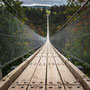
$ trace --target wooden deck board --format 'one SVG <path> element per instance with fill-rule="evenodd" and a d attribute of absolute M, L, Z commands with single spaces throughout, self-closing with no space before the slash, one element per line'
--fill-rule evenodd
<path fill-rule="evenodd" d="M 47 47 L 44 51 L 41 59 L 35 72 L 30 83 L 28 84 L 32 85 L 28 87 L 28 90 L 45 90 L 45 80 L 46 72 L 46 68 L 47 54 Z"/>
<path fill-rule="evenodd" d="M 45 83 L 45 77 L 46 69 L 46 65 L 44 65 L 44 62 L 46 64 L 46 57 L 42 57 L 40 62 L 39 63 L 39 64 L 35 72 L 35 74 L 34 74 L 32 79 L 30 83 L 31 85 L 34 81 L 36 85 L 37 84 L 38 84 L 42 82 L 44 85 Z"/>
<path fill-rule="evenodd" d="M 28 66 L 17 79 L 18 80 L 14 80 L 16 81 L 12 84 L 14 84 L 18 82 L 18 84 L 25 84 L 25 82 L 28 84 L 31 77 L 35 69 L 38 62 L 40 58 L 41 57 L 38 57 L 34 59 L 31 63 L 31 64 L 28 65 Z"/>
<path fill-rule="evenodd" d="M 54 50 L 49 42 L 47 42 L 41 50 L 36 56 L 33 60 L 21 74 L 12 84 L 8 89 L 9 90 L 27 90 L 25 89 L 30 90 L 84 90 L 80 83 L 78 82 L 74 76 L 70 71 L 65 64 Z"/>
<path fill-rule="evenodd" d="M 57 82 L 60 82 L 62 85 L 62 82 L 60 78 L 59 74 L 56 68 L 55 63 L 52 57 L 48 57 L 48 63 L 47 76 L 47 84 L 54 83 L 52 84 L 57 84 Z M 55 64 L 52 64 L 53 63 Z"/>

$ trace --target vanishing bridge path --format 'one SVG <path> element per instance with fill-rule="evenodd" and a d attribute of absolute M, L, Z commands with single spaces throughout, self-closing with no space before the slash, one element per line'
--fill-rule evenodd
<path fill-rule="evenodd" d="M 86 90 L 84 89 L 82 84 L 85 84 L 86 86 L 90 84 L 90 81 L 88 81 L 89 79 L 80 71 L 73 65 L 68 61 L 64 58 L 66 57 L 60 56 L 63 58 L 61 59 L 59 55 L 62 55 L 57 51 L 56 50 L 52 45 L 51 45 L 49 41 L 47 41 L 37 52 L 39 53 L 35 54 L 35 55 L 33 59 L 32 58 L 28 58 L 23 64 L 18 67 L 17 66 L 17 70 L 15 70 L 7 76 L 5 78 L 4 77 L 2 82 L 0 82 L 0 86 L 2 84 L 4 84 L 3 88 L 1 89 L 0 90 L 5 90 L 9 85 L 10 87 L 6 90 Z M 22 72 L 18 77 L 18 73 L 21 72 L 21 71 L 24 67 L 23 66 L 28 62 L 30 62 L 25 69 L 25 71 L 24 69 Z M 66 63 L 71 65 L 71 66 L 68 67 L 65 65 Z M 83 82 L 82 80 L 80 84 L 79 78 L 82 78 L 83 80 Z M 78 73 L 78 75 L 74 76 L 75 73 Z M 16 81 L 12 82 L 13 80 L 14 78 L 15 80 Z M 90 88 L 86 89 L 89 90 Z M 9 83 L 4 83 L 7 82 Z M 10 83 L 11 81 L 12 83 Z M 64 61 L 65 60 L 67 61 Z M 7 81 L 4 81 L 5 80 Z"/>
<path fill-rule="evenodd" d="M 49 21 L 47 17 L 47 32 L 48 32 L 47 36 L 47 40 L 45 44 L 39 49 L 30 57 L 27 59 L 20 65 L 14 70 L 1 80 L 0 85 L 0 90 L 90 90 L 90 79 L 86 76 L 75 66 L 69 61 L 53 47 L 49 40 Z"/>
<path fill-rule="evenodd" d="M 90 79 L 81 71 L 74 65 L 56 49 L 57 46 L 62 50 L 70 52 L 71 53 L 68 53 L 73 55 L 75 59 L 77 59 L 85 64 L 86 64 L 85 59 L 89 62 L 89 58 L 90 54 L 89 49 L 90 51 L 90 42 L 89 44 L 90 38 L 90 12 L 90 8 L 87 8 L 89 0 L 85 4 L 85 5 L 80 8 L 74 15 L 74 16 L 86 5 L 87 10 L 79 17 L 73 22 L 69 24 L 66 24 L 72 19 L 71 17 L 69 21 L 68 20 L 61 30 L 51 37 L 49 37 L 49 16 L 47 13 L 47 39 L 39 35 L 30 28 L 29 28 L 25 25 L 17 18 L 12 15 L 5 10 L 3 9 L 0 10 L 0 56 L 0 79 L 2 78 L 2 80 L 0 80 L 0 86 L 0 90 L 90 90 Z M 7 75 L 3 78 L 2 77 L 2 72 L 2 68 L 16 60 L 17 60 L 21 58 L 23 59 L 25 55 L 30 54 L 31 51 L 36 50 L 37 48 L 37 51 L 28 58 L 23 61 L 23 62 Z M 10 5 L 6 2 L 9 7 L 17 13 Z M 18 14 L 20 18 L 22 17 Z M 80 59 L 77 58 L 81 57 L 80 58 Z"/>
<path fill-rule="evenodd" d="M 59 56 L 55 51 L 53 47 L 48 40 L 39 52 L 35 57 L 29 64 L 26 68 L 20 75 L 10 86 L 8 89 L 9 90 L 84 90 L 83 86 L 80 83 L 74 76 L 73 73 L 71 73 L 69 69 L 71 68 L 67 68 L 67 67 L 60 57 Z"/>
<path fill-rule="evenodd" d="M 89 88 L 90 83 L 90 79 L 88 78 L 76 67 L 62 55 L 52 46 L 49 40 L 47 40 L 45 44 L 30 57 L 19 66 L 13 71 L 5 77 L 4 77 L 0 83 L 1 88 L 0 89 L 1 90 L 33 90 L 90 90 L 90 86 Z"/>

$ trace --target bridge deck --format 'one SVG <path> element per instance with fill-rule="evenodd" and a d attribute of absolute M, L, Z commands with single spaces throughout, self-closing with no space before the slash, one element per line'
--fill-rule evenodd
<path fill-rule="evenodd" d="M 25 69 L 18 77 L 13 83 L 11 83 L 9 88 L 7 89 L 10 90 L 84 90 L 84 89 L 80 83 L 74 76 L 67 67 L 55 51 L 52 47 L 52 46 L 49 42 L 48 40 L 46 43 L 40 51 L 35 57 L 29 64 Z"/>

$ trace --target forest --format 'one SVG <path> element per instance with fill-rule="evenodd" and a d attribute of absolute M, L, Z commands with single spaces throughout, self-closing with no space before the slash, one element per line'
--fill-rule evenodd
<path fill-rule="evenodd" d="M 46 13 L 48 13 L 49 11 L 50 17 L 50 35 L 52 35 L 56 32 L 61 29 L 62 25 L 78 10 L 81 5 L 83 1 L 84 0 L 78 0 L 78 2 L 77 2 L 74 0 L 68 0 L 68 4 L 66 5 L 62 5 L 58 6 L 54 5 L 56 6 L 52 6 L 48 8 L 38 8 L 30 7 L 32 8 L 28 7 L 30 8 L 26 7 L 23 7 L 21 6 L 23 2 L 21 2 L 18 0 L 8 0 L 8 2 L 18 13 L 19 11 L 19 14 L 26 20 L 22 22 L 26 23 L 24 22 L 26 22 L 29 27 L 30 27 L 36 32 L 45 37 L 46 35 L 46 24 L 47 22 L 46 17 L 47 19 Z M 5 9 L 11 13 L 15 16 L 19 17 L 16 15 L 16 11 L 15 13 L 6 3 L 5 5 Z M 21 19 L 20 17 L 19 19 Z"/>
<path fill-rule="evenodd" d="M 75 56 L 82 60 L 83 60 L 90 64 L 90 42 L 89 44 L 90 40 L 90 24 L 89 19 L 90 19 L 89 15 L 90 9 L 87 8 L 90 6 L 90 5 L 83 8 L 82 8 L 81 12 L 79 12 L 77 16 L 73 17 L 73 19 L 69 22 L 67 26 L 66 25 L 62 31 L 62 28 L 63 26 L 67 20 L 71 18 L 74 13 L 83 5 L 83 0 L 68 0 L 68 4 L 66 5 L 53 6 L 46 8 L 42 8 L 36 7 L 38 8 L 30 7 L 22 7 L 22 2 L 21 2 L 18 0 L 8 0 L 8 3 L 17 11 L 13 11 L 4 1 L 6 0 L 3 0 L 4 4 L 0 5 L 0 14 L 3 11 L 7 11 L 11 14 L 6 13 L 7 17 L 3 18 L 2 19 L 0 15 L 0 20 L 1 18 L 2 22 L 0 22 L 1 27 L 0 28 L 1 30 L 3 27 L 3 31 L 0 31 L 0 33 L 6 34 L 15 35 L 21 39 L 23 40 L 19 41 L 19 39 L 13 38 L 15 39 L 11 39 L 11 37 L 7 39 L 5 36 L 2 41 L 2 36 L 0 36 L 0 43 L 4 43 L 2 49 L 7 49 L 8 47 L 12 47 L 8 49 L 10 53 L 6 52 L 5 51 L 5 55 L 4 54 L 4 50 L 3 52 L 1 56 L 2 56 L 2 60 L 4 58 L 12 59 L 12 57 L 17 57 L 22 51 L 21 47 L 22 48 L 23 46 L 23 53 L 28 52 L 28 46 L 30 50 L 31 49 L 30 45 L 34 48 L 34 44 L 31 45 L 32 44 L 28 41 L 30 40 L 32 43 L 34 36 L 28 34 L 29 30 L 28 28 L 25 28 L 24 24 L 26 24 L 29 28 L 33 30 L 40 35 L 44 37 L 46 37 L 47 31 L 47 13 L 49 13 L 50 26 L 50 30 L 51 42 L 55 45 L 57 44 L 58 48 L 59 47 L 64 51 L 71 53 Z M 9 32 L 7 29 L 8 25 L 10 26 L 11 23 L 12 24 L 12 29 L 11 27 L 9 27 Z M 19 36 L 23 36 L 25 38 L 20 38 Z M 13 54 L 12 56 L 8 58 L 11 54 L 12 52 Z M 55 33 L 56 37 L 52 37 Z M 74 63 L 77 62 L 74 58 Z M 2 16 L 3 15 L 6 14 L 3 12 Z M 16 55 L 14 55 L 14 52 L 16 52 Z M 5 56 L 7 53 L 8 53 L 8 56 Z M 18 24 L 21 25 L 19 28 Z M 86 11 L 87 11 L 85 14 L 83 13 Z M 27 29 L 28 29 L 28 31 L 24 31 Z M 28 35 L 25 37 L 26 33 Z M 30 37 L 28 40 L 28 36 L 30 36 Z M 12 30 L 13 27 L 14 31 L 12 31 Z M 14 50 L 13 52 L 13 48 L 14 46 Z M 17 13 L 18 11 L 19 15 Z M 82 15 L 81 16 L 81 17 L 78 16 Z M 16 16 L 17 18 L 17 19 L 15 18 Z M 82 20 L 85 19 L 85 21 Z M 5 26 L 3 25 L 4 23 L 5 25 Z M 15 23 L 16 27 L 14 25 Z M 25 33 L 25 34 L 22 33 L 26 32 Z M 32 32 L 31 32 L 32 34 L 34 33 Z M 21 41 L 24 40 L 24 42 Z M 13 42 L 13 44 L 10 43 Z M 6 40 L 5 42 L 3 41 Z M 78 17 L 78 21 L 77 19 Z M 58 41 L 58 45 L 57 43 Z M 22 46 L 21 44 L 22 42 Z M 68 56 L 67 54 L 66 56 Z M 13 19 L 14 18 L 16 19 Z M 36 40 L 37 42 L 37 39 Z"/>

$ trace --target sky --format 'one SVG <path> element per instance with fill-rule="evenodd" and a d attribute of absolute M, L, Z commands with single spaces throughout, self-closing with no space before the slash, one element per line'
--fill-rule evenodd
<path fill-rule="evenodd" d="M 26 6 L 33 6 L 38 5 L 41 6 L 39 5 L 43 6 L 47 6 L 58 5 L 67 4 L 67 0 L 21 0 L 19 1 L 23 1 L 23 5 Z"/>

